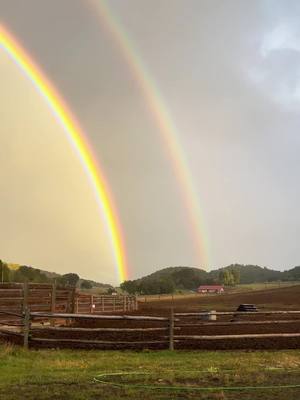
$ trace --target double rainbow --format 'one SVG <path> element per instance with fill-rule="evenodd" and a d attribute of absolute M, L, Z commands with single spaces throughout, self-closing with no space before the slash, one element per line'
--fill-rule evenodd
<path fill-rule="evenodd" d="M 61 125 L 69 140 L 77 153 L 82 164 L 91 183 L 100 212 L 104 214 L 110 236 L 120 282 L 128 278 L 128 268 L 124 243 L 121 228 L 115 206 L 103 173 L 97 161 L 87 140 L 86 135 L 82 129 L 59 93 L 26 51 L 21 45 L 3 25 L 0 25 L 0 46 L 31 81 L 37 90 L 47 103 L 53 114 Z"/>

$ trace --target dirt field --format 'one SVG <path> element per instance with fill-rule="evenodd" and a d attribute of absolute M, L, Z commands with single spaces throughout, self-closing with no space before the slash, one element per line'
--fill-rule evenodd
<path fill-rule="evenodd" d="M 280 334 L 300 334 L 300 314 L 276 314 L 266 315 L 253 313 L 252 315 L 232 316 L 234 315 L 218 316 L 216 321 L 204 321 L 200 315 L 190 316 L 177 316 L 175 321 L 174 344 L 175 349 L 205 349 L 209 350 L 254 349 L 300 349 L 300 336 L 280 336 Z M 32 338 L 50 339 L 50 343 L 39 341 L 32 341 L 31 347 L 51 347 L 51 339 L 54 347 L 117 349 L 130 349 L 134 350 L 149 349 L 167 349 L 169 345 L 169 321 L 107 320 L 98 320 L 82 319 L 73 322 L 72 327 L 77 329 L 71 331 L 64 328 L 54 330 L 39 328 L 32 331 Z M 139 310 L 130 314 L 163 316 L 169 318 L 171 306 L 177 312 L 198 312 L 206 310 L 235 311 L 240 303 L 254 303 L 260 311 L 279 310 L 300 310 L 300 285 L 297 286 L 280 288 L 244 293 L 235 293 L 219 295 L 190 297 L 177 299 L 173 301 L 165 300 L 143 303 L 139 304 Z M 235 337 L 223 339 L 224 335 L 275 335 L 271 337 Z M 83 331 L 79 328 L 100 328 L 93 331 Z M 201 336 L 201 339 L 186 338 L 184 336 Z M 76 339 L 85 339 L 85 343 L 76 343 Z M 222 336 L 217 338 L 210 338 L 213 336 Z M 106 331 L 102 328 L 110 328 Z"/>
<path fill-rule="evenodd" d="M 300 310 L 300 285 L 296 285 L 291 287 L 285 287 L 265 290 L 261 290 L 238 293 L 233 293 L 218 295 L 201 295 L 193 297 L 187 296 L 189 297 L 176 298 L 172 301 L 171 299 L 156 301 L 148 301 L 139 303 L 139 312 L 155 314 L 163 314 L 172 307 L 178 312 L 198 311 L 203 310 L 216 310 L 220 311 L 231 310 L 235 310 L 239 304 L 246 303 L 254 304 L 259 308 L 263 310 Z"/>
<path fill-rule="evenodd" d="M 254 303 L 261 311 L 268 310 L 300 310 L 300 285 L 296 286 L 279 288 L 245 293 L 234 293 L 221 295 L 180 298 L 173 301 L 165 300 L 141 303 L 138 311 L 130 314 L 152 315 L 169 317 L 171 307 L 175 308 L 175 312 L 193 312 L 207 310 L 226 310 L 235 311 L 240 303 Z M 300 314 L 269 315 L 253 314 L 233 318 L 233 316 L 219 316 L 216 322 L 203 321 L 200 316 L 182 317 L 175 323 L 175 336 L 187 336 L 244 335 L 267 334 L 300 334 Z M 84 320 L 76 323 L 76 327 L 93 328 L 127 328 L 128 332 L 115 332 L 109 331 L 93 332 L 89 334 L 89 339 L 116 342 L 113 344 L 101 345 L 100 348 L 119 349 L 128 348 L 136 350 L 146 348 L 159 350 L 168 348 L 168 321 L 138 321 Z M 225 349 L 291 349 L 300 348 L 300 337 L 280 337 L 260 337 L 223 339 L 219 338 L 215 340 L 207 339 L 198 340 L 175 338 L 174 349 L 206 349 L 210 350 Z M 72 333 L 60 332 L 59 337 L 63 339 L 75 339 L 80 338 L 81 332 Z M 134 332 L 129 330 L 138 328 L 166 328 L 162 331 Z M 39 332 L 41 338 L 44 332 Z M 137 343 L 150 341 L 152 343 Z M 63 345 L 68 347 L 67 342 Z"/>
<path fill-rule="evenodd" d="M 300 310 L 300 285 L 295 286 L 248 292 L 180 298 L 149 302 L 139 304 L 139 310 L 134 314 L 169 316 L 171 307 L 174 307 L 175 312 L 191 312 L 205 310 L 231 311 L 236 309 L 239 304 L 246 303 L 255 304 L 261 311 L 268 310 Z M 222 321 L 227 322 L 231 320 L 231 316 L 218 318 L 218 323 L 206 323 L 198 317 L 191 317 L 178 321 L 175 335 L 205 335 L 209 336 L 218 335 L 265 334 L 300 333 L 300 315 L 270 315 L 266 316 L 260 315 L 238 317 L 239 324 L 222 325 Z M 277 337 L 275 338 L 237 338 L 230 340 L 221 339 L 215 340 L 181 340 L 175 343 L 176 349 L 273 349 L 300 348 L 300 338 Z M 101 334 L 101 338 L 105 337 L 106 340 L 126 340 L 130 337 L 131 341 L 164 340 L 168 331 L 160 333 L 156 332 L 121 334 L 109 333 Z M 100 326 L 110 326 L 131 328 L 133 324 L 129 321 L 115 322 L 104 321 L 93 323 L 93 327 Z M 134 327 L 154 327 L 153 323 L 141 322 L 135 322 Z M 152 349 L 167 348 L 166 344 L 153 344 L 147 346 Z M 263 321 L 267 321 L 263 323 L 251 324 L 246 321 Z M 293 323 L 281 323 L 274 321 L 293 320 Z M 160 322 L 156 322 L 155 326 L 165 326 Z M 90 322 L 86 321 L 85 326 L 91 326 Z"/>

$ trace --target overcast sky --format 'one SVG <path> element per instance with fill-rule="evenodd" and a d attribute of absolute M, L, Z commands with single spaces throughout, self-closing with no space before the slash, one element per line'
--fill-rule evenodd
<path fill-rule="evenodd" d="M 300 152 L 299 108 L 300 102 L 300 3 L 296 0 L 249 1 L 242 0 L 107 0 L 108 7 L 129 36 L 141 59 L 156 83 L 177 126 L 182 150 L 188 162 L 203 220 L 202 236 L 207 239 L 209 256 L 207 268 L 221 267 L 234 262 L 257 264 L 283 270 L 300 264 L 300 170 L 299 166 Z M 98 0 L 0 0 L 0 19 L 23 44 L 65 98 L 87 134 L 107 178 L 116 203 L 124 233 L 130 268 L 130 278 L 136 278 L 165 266 L 185 265 L 202 266 L 192 241 L 192 229 L 181 193 L 181 188 L 157 125 L 136 78 L 114 39 L 97 13 Z M 44 101 L 31 84 L 0 48 L 0 194 L 0 258 L 62 273 L 73 271 L 84 277 L 114 283 L 118 281 L 113 255 L 103 216 L 99 214 L 92 191 L 79 161 Z"/>

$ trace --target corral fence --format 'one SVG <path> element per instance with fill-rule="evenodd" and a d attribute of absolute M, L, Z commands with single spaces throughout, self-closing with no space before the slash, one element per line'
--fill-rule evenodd
<path fill-rule="evenodd" d="M 226 344 L 230 343 L 230 347 L 234 349 L 234 343 L 243 348 L 251 347 L 255 343 L 254 347 L 262 345 L 262 347 L 271 345 L 272 341 L 280 346 L 290 346 L 289 339 L 293 341 L 292 346 L 300 349 L 300 311 L 295 310 L 267 310 L 263 311 L 251 311 L 247 312 L 227 311 L 208 311 L 184 313 L 174 313 L 174 334 L 172 339 L 175 346 L 187 348 L 227 348 Z"/>
<path fill-rule="evenodd" d="M 7 312 L 20 315 L 27 308 L 32 312 L 70 313 L 76 313 L 93 314 L 109 312 L 132 311 L 137 310 L 138 304 L 135 296 L 105 295 L 96 295 L 83 293 L 72 287 L 61 287 L 55 284 L 25 283 L 0 283 L 0 320 L 5 318 L 5 314 L 1 314 L 1 312 Z"/>
<path fill-rule="evenodd" d="M 75 304 L 75 313 L 86 314 L 90 313 L 95 314 L 107 312 L 121 312 L 134 311 L 138 309 L 138 304 L 136 296 L 123 295 L 97 295 L 82 293 L 76 293 Z"/>
<path fill-rule="evenodd" d="M 62 347 L 112 349 L 166 349 L 225 348 L 278 348 L 300 348 L 300 311 L 219 312 L 211 311 L 187 313 L 175 313 L 171 309 L 169 317 L 155 316 L 129 315 L 101 315 L 64 313 L 32 312 L 27 308 L 22 314 L 12 313 L 18 320 L 10 325 L 0 327 L 0 333 L 8 339 L 24 345 L 26 347 Z"/>

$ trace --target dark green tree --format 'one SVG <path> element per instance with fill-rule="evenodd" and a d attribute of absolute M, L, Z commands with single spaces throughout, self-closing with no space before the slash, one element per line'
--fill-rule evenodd
<path fill-rule="evenodd" d="M 87 280 L 83 280 L 81 283 L 81 289 L 92 289 L 93 286 L 91 282 Z"/>
<path fill-rule="evenodd" d="M 240 282 L 240 270 L 238 269 L 232 269 L 231 272 L 233 277 L 234 285 L 238 285 Z"/>
<path fill-rule="evenodd" d="M 58 283 L 64 286 L 69 286 L 76 287 L 77 284 L 80 278 L 77 273 L 67 273 L 58 278 Z"/>
<path fill-rule="evenodd" d="M 9 282 L 10 280 L 11 275 L 10 270 L 7 264 L 1 260 L 0 261 L 0 281 L 3 282 Z"/>
<path fill-rule="evenodd" d="M 17 270 L 13 271 L 13 281 L 18 282 L 25 282 L 25 281 L 37 283 L 45 283 L 49 282 L 49 280 L 46 275 L 39 270 L 31 267 L 26 266 L 22 265 L 24 266 L 20 266 Z"/>
<path fill-rule="evenodd" d="M 120 286 L 121 289 L 129 294 L 134 294 L 139 292 L 139 288 L 137 283 L 136 281 L 128 280 L 129 281 L 124 281 Z"/>

